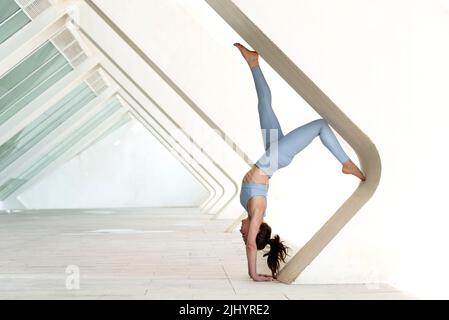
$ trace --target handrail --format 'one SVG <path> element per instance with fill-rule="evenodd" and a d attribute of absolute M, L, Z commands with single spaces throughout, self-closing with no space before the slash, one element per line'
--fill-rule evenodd
<path fill-rule="evenodd" d="M 291 60 L 283 51 L 279 48 L 230 0 L 205 0 L 245 41 L 257 51 L 274 70 L 307 102 L 349 143 L 356 153 L 359 159 L 361 167 L 367 178 L 365 182 L 359 184 L 357 188 L 353 193 L 340 207 L 333 215 L 287 263 L 279 273 L 277 279 L 285 283 L 292 283 L 301 273 L 351 219 L 366 202 L 371 198 L 379 183 L 381 175 L 381 163 L 379 154 L 375 146 L 368 136 L 359 129 L 330 99 L 327 95 L 318 88 Z"/>

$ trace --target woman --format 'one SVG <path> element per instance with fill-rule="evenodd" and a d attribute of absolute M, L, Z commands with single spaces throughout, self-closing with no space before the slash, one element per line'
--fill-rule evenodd
<path fill-rule="evenodd" d="M 321 141 L 342 164 L 342 172 L 346 174 L 353 174 L 365 182 L 365 177 L 358 167 L 352 162 L 343 150 L 334 134 L 325 120 L 321 119 L 316 120 L 299 127 L 284 136 L 277 118 L 272 109 L 271 102 L 271 93 L 258 63 L 258 52 L 249 50 L 239 43 L 233 44 L 238 48 L 248 64 L 252 73 L 256 88 L 258 99 L 258 106 L 259 118 L 266 152 L 246 174 L 243 179 L 241 188 L 240 201 L 242 205 L 248 213 L 248 217 L 242 221 L 240 232 L 246 245 L 246 249 L 248 264 L 248 274 L 254 281 L 270 281 L 275 278 L 280 266 L 280 262 L 285 260 L 288 248 L 283 244 L 278 235 L 271 239 L 271 227 L 263 221 L 267 204 L 268 180 L 276 170 L 286 166 L 291 162 L 295 155 L 305 148 L 315 137 L 319 136 Z M 256 270 L 256 260 L 257 250 L 261 250 L 270 244 L 270 251 L 264 254 L 267 258 L 267 263 L 271 271 L 271 275 L 258 274 Z"/>

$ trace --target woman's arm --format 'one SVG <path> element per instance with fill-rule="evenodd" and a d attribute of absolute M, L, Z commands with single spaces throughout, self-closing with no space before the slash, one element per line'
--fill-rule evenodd
<path fill-rule="evenodd" d="M 263 220 L 263 215 L 264 209 L 260 208 L 255 208 L 251 210 L 251 217 L 249 229 L 246 244 L 246 252 L 248 264 L 248 273 L 251 278 L 256 281 L 272 281 L 272 276 L 258 274 L 256 268 L 257 258 L 257 254 L 256 237 L 258 233 Z"/>

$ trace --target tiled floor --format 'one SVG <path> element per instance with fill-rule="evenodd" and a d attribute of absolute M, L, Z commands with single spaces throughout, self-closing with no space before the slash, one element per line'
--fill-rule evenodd
<path fill-rule="evenodd" d="M 31 211 L 0 213 L 0 299 L 243 299 L 412 299 L 388 285 L 286 285 L 278 282 L 260 283 L 250 280 L 247 274 L 245 251 L 239 233 L 224 233 L 231 220 L 211 220 L 210 216 L 201 214 L 195 208 L 141 208 L 143 209 L 101 210 L 69 210 Z"/>

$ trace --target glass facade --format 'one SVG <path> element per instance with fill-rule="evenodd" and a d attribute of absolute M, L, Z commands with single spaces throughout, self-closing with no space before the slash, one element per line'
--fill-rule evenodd
<path fill-rule="evenodd" d="M 71 131 L 65 138 L 63 142 L 59 144 L 49 152 L 41 157 L 28 168 L 16 177 L 12 177 L 1 186 L 0 187 L 0 200 L 4 200 L 28 181 L 34 177 L 69 150 L 84 137 L 91 133 L 103 122 L 116 112 L 122 107 L 121 103 L 115 98 L 113 98 L 93 116 L 78 127 Z M 112 127 L 123 119 L 120 119 L 114 124 L 110 126 Z"/>
<path fill-rule="evenodd" d="M 14 0 L 0 0 L 0 45 L 4 42 L 30 22 L 31 20 L 16 3 Z"/>
<path fill-rule="evenodd" d="M 65 58 L 49 40 L 43 45 L 0 78 L 0 125 L 4 124 L 6 121 L 49 88 L 59 80 L 73 70 L 71 66 Z"/>
<path fill-rule="evenodd" d="M 0 172 L 4 170 L 15 161 L 18 159 L 51 132 L 62 124 L 84 106 L 96 97 L 93 92 L 84 82 L 66 96 L 44 113 L 19 132 L 0 147 Z"/>

